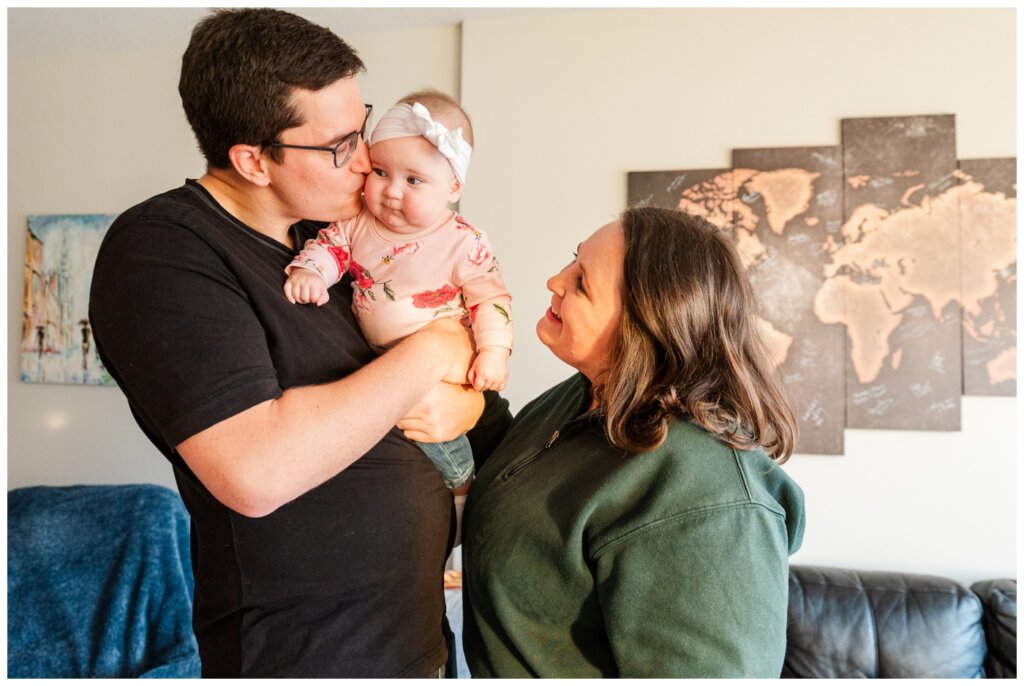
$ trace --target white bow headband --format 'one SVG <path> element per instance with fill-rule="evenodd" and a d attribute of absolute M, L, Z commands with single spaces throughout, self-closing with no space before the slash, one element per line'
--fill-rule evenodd
<path fill-rule="evenodd" d="M 401 103 L 387 111 L 373 130 L 370 140 L 371 145 L 384 140 L 401 137 L 421 135 L 431 142 L 449 162 L 457 179 L 464 185 L 472 152 L 472 148 L 462 135 L 462 127 L 449 131 L 443 124 L 432 119 L 427 108 L 418 102 L 412 105 Z"/>

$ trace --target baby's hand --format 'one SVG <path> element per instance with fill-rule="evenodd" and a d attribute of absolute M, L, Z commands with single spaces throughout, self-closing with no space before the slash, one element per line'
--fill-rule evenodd
<path fill-rule="evenodd" d="M 506 387 L 508 374 L 507 361 L 511 351 L 503 347 L 488 347 L 479 351 L 468 374 L 468 379 L 476 391 L 490 390 L 501 391 Z"/>
<path fill-rule="evenodd" d="M 312 270 L 296 267 L 291 272 L 284 286 L 284 293 L 287 299 L 292 303 L 306 304 L 311 303 L 321 306 L 329 300 L 328 290 L 322 277 Z"/>

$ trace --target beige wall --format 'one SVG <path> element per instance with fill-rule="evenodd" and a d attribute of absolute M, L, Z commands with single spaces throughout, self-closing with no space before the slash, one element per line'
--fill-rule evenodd
<path fill-rule="evenodd" d="M 341 20 L 328 23 L 358 49 L 371 70 L 362 80 L 365 99 L 384 108 L 406 91 L 428 84 L 458 93 L 474 118 L 478 147 L 461 209 L 488 233 L 500 255 L 514 298 L 518 342 L 507 395 L 516 409 L 570 372 L 535 340 L 531 327 L 549 303 L 543 281 L 565 263 L 577 243 L 624 206 L 626 171 L 727 166 L 733 147 L 836 144 L 841 117 L 955 112 L 960 157 L 1015 155 L 1014 10 L 579 10 L 521 18 L 475 19 L 453 28 L 348 35 Z M 9 63 L 8 288 L 8 485 L 149 481 L 172 484 L 170 469 L 136 427 L 116 389 L 31 385 L 17 381 L 25 216 L 31 213 L 116 212 L 203 171 L 176 95 L 177 68 L 181 49 L 14 59 Z M 1016 398 L 965 398 L 961 433 L 847 431 L 845 457 L 796 456 L 787 467 L 807 493 L 809 529 L 797 562 L 930 572 L 967 580 L 1015 574 Z"/>
<path fill-rule="evenodd" d="M 627 171 L 729 167 L 731 148 L 838 144 L 842 117 L 955 113 L 960 157 L 1015 155 L 1015 19 L 1013 10 L 658 10 L 590 10 L 543 17 L 469 21 L 463 25 L 463 102 L 474 117 L 477 147 L 473 173 L 462 200 L 463 213 L 491 235 L 512 289 L 518 336 L 508 397 L 518 406 L 571 372 L 538 343 L 531 329 L 550 301 L 543 281 L 567 262 L 576 244 L 625 207 Z M 847 430 L 844 457 L 796 456 L 786 466 L 806 491 L 808 519 L 805 543 L 794 562 L 938 573 L 968 581 L 996 575 L 1015 576 L 1016 398 L 964 398 L 962 432 L 942 433 Z"/>

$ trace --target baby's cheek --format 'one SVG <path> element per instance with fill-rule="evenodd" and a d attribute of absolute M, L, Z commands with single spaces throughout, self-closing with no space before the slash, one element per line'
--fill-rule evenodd
<path fill-rule="evenodd" d="M 379 177 L 372 173 L 366 177 L 363 191 L 367 201 L 370 202 L 376 201 L 379 196 L 379 188 L 380 190 Z"/>

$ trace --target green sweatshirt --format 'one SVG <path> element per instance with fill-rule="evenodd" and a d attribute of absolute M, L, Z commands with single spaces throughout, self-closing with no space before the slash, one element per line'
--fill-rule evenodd
<path fill-rule="evenodd" d="M 464 524 L 464 647 L 473 677 L 779 677 L 785 653 L 788 588 L 788 555 L 799 547 L 804 527 L 803 494 L 799 487 L 761 451 L 739 453 L 688 421 L 675 420 L 663 445 L 648 454 L 630 455 L 606 443 L 597 413 L 582 413 L 588 386 L 579 374 L 541 395 L 518 414 L 504 441 L 481 468 L 467 503 Z"/>

